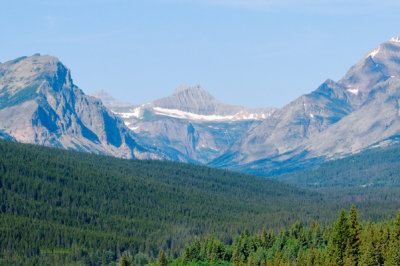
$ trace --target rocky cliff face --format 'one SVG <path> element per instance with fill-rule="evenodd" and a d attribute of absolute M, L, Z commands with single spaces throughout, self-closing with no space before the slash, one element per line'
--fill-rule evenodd
<path fill-rule="evenodd" d="M 348 72 L 338 83 L 328 80 L 312 93 L 302 96 L 275 112 L 258 126 L 251 130 L 239 140 L 222 156 L 214 160 L 211 165 L 221 167 L 228 167 L 238 170 L 257 174 L 268 175 L 278 172 L 285 168 L 294 169 L 333 158 L 341 157 L 358 152 L 368 148 L 391 144 L 398 141 L 400 130 L 398 107 L 399 103 L 400 45 L 400 37 L 396 37 L 380 45 L 365 56 L 355 65 Z"/>
<path fill-rule="evenodd" d="M 152 144 L 156 146 L 171 158 L 182 161 L 194 161 L 218 167 L 227 167 L 232 169 L 255 174 L 268 175 L 287 169 L 297 169 L 330 159 L 348 155 L 373 147 L 391 144 L 397 142 L 400 128 L 398 121 L 398 76 L 400 76 L 400 37 L 395 37 L 367 53 L 338 83 L 329 79 L 313 92 L 302 96 L 280 109 L 262 109 L 256 110 L 222 104 L 200 87 L 181 86 L 171 96 L 132 108 L 125 112 L 117 112 L 129 127 L 148 145 Z"/>
<path fill-rule="evenodd" d="M 3 133 L 21 142 L 28 143 L 33 143 L 105 154 L 128 158 L 159 158 L 156 154 L 137 144 L 136 136 L 126 127 L 122 121 L 106 108 L 102 104 L 98 99 L 84 94 L 80 89 L 73 84 L 69 70 L 56 57 L 35 55 L 30 57 L 23 57 L 4 63 L 0 65 L 0 127 Z"/>
<path fill-rule="evenodd" d="M 97 92 L 96 96 L 102 99 L 112 111 L 103 106 L 98 98 L 86 95 L 73 84 L 69 71 L 57 58 L 46 56 L 23 57 L 0 65 L 0 137 L 30 143 L 35 143 L 112 155 L 127 158 L 159 158 L 206 164 L 218 167 L 224 167 L 254 174 L 267 175 L 309 166 L 323 161 L 356 153 L 368 148 L 394 144 L 400 141 L 400 37 L 395 37 L 377 47 L 366 55 L 338 82 L 328 80 L 313 92 L 302 96 L 280 109 L 251 109 L 221 103 L 199 86 L 193 87 L 181 86 L 170 96 L 137 106 L 119 102 L 103 92 Z"/>
<path fill-rule="evenodd" d="M 199 86 L 192 87 L 186 86 L 179 86 L 172 95 L 167 97 L 156 100 L 150 103 L 150 106 L 168 109 L 173 109 L 195 114 L 209 116 L 213 115 L 224 116 L 234 115 L 246 108 L 239 106 L 235 106 L 224 104 L 218 101 L 206 91 Z"/>
<path fill-rule="evenodd" d="M 358 63 L 351 68 L 339 83 L 345 87 L 351 92 L 355 94 L 360 94 L 368 97 L 369 92 L 379 83 L 387 80 L 400 74 L 400 36 L 391 39 L 383 43 L 364 56 Z"/>
<path fill-rule="evenodd" d="M 136 107 L 124 108 L 120 105 L 109 105 L 108 107 L 121 117 L 125 123 L 138 137 L 142 143 L 155 147 L 169 158 L 180 161 L 201 163 L 205 164 L 222 154 L 239 138 L 251 128 L 273 113 L 275 109 L 269 108 L 251 109 L 240 106 L 234 106 L 221 103 L 199 86 L 192 87 L 180 86 L 172 95 Z M 104 101 L 114 103 L 118 100 L 110 100 L 110 96 L 98 95 Z"/>

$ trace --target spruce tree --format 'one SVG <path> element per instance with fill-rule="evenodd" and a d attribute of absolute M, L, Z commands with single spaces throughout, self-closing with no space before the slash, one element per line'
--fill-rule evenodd
<path fill-rule="evenodd" d="M 200 242 L 198 238 L 199 237 L 196 237 L 194 243 L 191 245 L 190 250 L 191 256 L 193 260 L 194 258 L 200 260 L 201 243 Z"/>
<path fill-rule="evenodd" d="M 122 255 L 122 256 L 119 262 L 119 266 L 130 266 L 132 265 L 128 259 L 128 257 L 125 251 Z"/>
<path fill-rule="evenodd" d="M 274 266 L 280 266 L 282 262 L 282 255 L 280 251 L 278 251 L 280 250 L 276 251 L 273 263 Z"/>
<path fill-rule="evenodd" d="M 274 245 L 275 239 L 276 241 L 275 233 L 271 228 L 268 232 L 266 240 L 266 247 L 264 248 L 268 249 L 270 248 Z"/>
<path fill-rule="evenodd" d="M 267 248 L 267 239 L 268 237 L 267 232 L 265 227 L 264 226 L 260 237 L 261 246 L 265 248 Z"/>
<path fill-rule="evenodd" d="M 237 250 L 236 248 L 233 252 L 232 257 L 232 265 L 234 266 L 238 266 L 240 263 L 239 255 Z"/>
<path fill-rule="evenodd" d="M 382 256 L 379 243 L 379 236 L 377 236 L 376 227 L 371 225 L 370 229 L 367 234 L 365 241 L 365 243 L 363 243 L 363 250 L 360 262 L 361 262 L 361 265 L 369 265 L 373 266 L 376 265 L 380 265 L 384 262 L 381 261 Z"/>
<path fill-rule="evenodd" d="M 317 251 L 313 248 L 311 248 L 309 252 L 307 260 L 307 264 L 305 265 L 310 266 L 318 265 L 317 260 Z"/>
<path fill-rule="evenodd" d="M 347 216 L 345 210 L 341 209 L 338 220 L 335 224 L 334 229 L 331 235 L 329 246 L 330 257 L 332 262 L 337 265 L 343 265 L 349 236 L 349 226 Z"/>
<path fill-rule="evenodd" d="M 189 248 L 187 245 L 185 245 L 184 250 L 182 257 L 182 264 L 185 265 L 190 261 L 191 261 L 190 249 Z"/>
<path fill-rule="evenodd" d="M 163 250 L 161 249 L 158 256 L 157 263 L 160 266 L 167 266 L 168 262 L 167 258 Z"/>
<path fill-rule="evenodd" d="M 296 262 L 296 266 L 305 266 L 308 264 L 306 264 L 307 262 L 306 255 L 304 251 L 300 249 L 298 253 L 297 252 Z"/>
<path fill-rule="evenodd" d="M 390 245 L 385 263 L 385 265 L 400 265 L 400 211 L 399 211 L 394 223 L 392 234 L 390 238 Z"/>
<path fill-rule="evenodd" d="M 361 226 L 358 221 L 358 214 L 356 209 L 354 205 L 352 205 L 349 214 L 350 225 L 349 226 L 349 235 L 346 256 L 351 258 L 353 265 L 357 265 L 359 260 L 360 255 L 361 237 L 361 233 L 362 229 Z"/>

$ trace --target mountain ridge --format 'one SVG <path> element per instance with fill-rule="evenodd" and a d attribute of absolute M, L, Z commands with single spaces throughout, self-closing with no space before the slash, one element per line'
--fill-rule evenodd
<path fill-rule="evenodd" d="M 52 57 L 42 56 L 22 57 L 0 64 L 0 128 L 3 136 L 8 136 L 19 141 L 64 147 L 130 158 L 145 158 L 166 159 L 203 164 L 266 176 L 280 169 L 289 171 L 328 160 L 350 155 L 372 147 L 390 145 L 398 142 L 396 136 L 400 134 L 400 37 L 394 37 L 369 52 L 346 73 L 340 81 L 327 80 L 315 90 L 298 98 L 279 109 L 268 108 L 254 109 L 221 103 L 200 86 L 180 86 L 169 96 L 140 105 L 132 105 L 118 101 L 103 93 L 95 95 L 104 99 L 105 108 L 99 99 L 87 96 L 73 83 L 68 69 Z"/>
<path fill-rule="evenodd" d="M 128 158 L 161 158 L 155 153 L 137 144 L 136 136 L 128 129 L 120 119 L 102 105 L 101 101 L 91 96 L 87 96 L 73 83 L 69 69 L 62 64 L 56 57 L 36 54 L 30 57 L 22 57 L 0 64 L 0 127 L 4 133 L 21 142 L 39 144 L 113 155 Z"/>

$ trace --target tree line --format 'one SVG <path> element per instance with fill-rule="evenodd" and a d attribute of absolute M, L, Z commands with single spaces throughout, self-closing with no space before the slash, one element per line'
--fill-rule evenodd
<path fill-rule="evenodd" d="M 345 209 L 341 210 L 336 221 L 333 226 L 320 225 L 315 220 L 308 226 L 303 226 L 302 222 L 297 222 L 288 229 L 281 230 L 277 234 L 273 229 L 268 230 L 264 229 L 258 233 L 253 235 L 246 229 L 240 234 L 235 236 L 233 244 L 225 244 L 212 234 L 202 239 L 196 238 L 190 243 L 186 245 L 180 257 L 168 260 L 164 252 L 160 251 L 157 261 L 148 261 L 149 265 L 230 265 L 235 266 L 244 265 L 253 266 L 260 265 L 265 266 L 295 265 L 301 266 L 324 265 L 368 265 L 372 266 L 381 265 L 395 266 L 400 264 L 400 211 L 395 219 L 376 223 L 369 221 L 362 224 L 359 222 L 358 213 L 353 204 L 347 216 Z M 114 262 L 115 265 L 136 265 L 134 258 L 125 253 L 119 262 Z"/>

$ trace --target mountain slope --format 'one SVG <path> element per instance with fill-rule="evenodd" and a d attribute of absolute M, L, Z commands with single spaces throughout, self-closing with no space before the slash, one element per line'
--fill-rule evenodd
<path fill-rule="evenodd" d="M 316 155 L 323 155 L 330 158 L 356 153 L 369 148 L 380 146 L 386 146 L 399 142 L 400 128 L 400 110 L 399 106 L 400 98 L 400 79 L 395 77 L 379 83 L 372 90 L 368 96 L 368 100 L 357 110 L 353 112 L 334 125 L 333 125 L 310 141 L 307 149 L 311 150 Z"/>
<path fill-rule="evenodd" d="M 23 57 L 0 64 L 0 128 L 2 132 L 14 138 L 18 141 L 26 143 L 34 143 L 111 155 L 128 158 L 158 158 L 158 156 L 137 144 L 135 135 L 126 127 L 122 121 L 106 108 L 102 104 L 98 99 L 84 94 L 79 88 L 74 85 L 70 75 L 70 71 L 56 57 L 35 55 L 30 57 Z"/>
<path fill-rule="evenodd" d="M 256 177 L 205 167 L 165 161 L 129 160 L 38 146 L 0 141 L 0 259 L 8 254 L 27 256 L 37 256 L 47 250 L 58 250 L 67 251 L 73 259 L 80 258 L 86 254 L 97 256 L 94 251 L 106 252 L 111 251 L 115 256 L 127 249 L 134 252 L 141 251 L 153 256 L 157 255 L 160 247 L 174 255 L 179 254 L 183 244 L 196 235 L 208 234 L 212 232 L 228 241 L 225 237 L 246 227 L 251 230 L 267 225 L 275 228 L 292 223 L 297 220 L 307 221 L 313 218 L 332 219 L 329 209 L 317 209 L 318 204 L 328 204 L 320 194 L 268 179 Z"/>
<path fill-rule="evenodd" d="M 367 186 L 355 193 L 346 194 L 336 193 L 334 197 L 325 191 L 317 192 L 299 188 L 273 180 L 201 166 L 165 161 L 129 160 L 52 148 L 0 141 L 0 262 L 24 260 L 27 265 L 38 264 L 38 260 L 50 260 L 48 264 L 74 264 L 77 260 L 83 264 L 100 265 L 105 256 L 115 259 L 127 250 L 132 254 L 140 252 L 156 257 L 160 248 L 164 249 L 171 258 L 181 254 L 183 245 L 196 236 L 203 236 L 213 232 L 226 243 L 232 243 L 232 235 L 242 232 L 246 228 L 255 233 L 263 227 L 278 229 L 298 221 L 307 224 L 313 219 L 321 224 L 333 222 L 336 212 L 342 208 L 348 208 L 355 202 L 362 215 L 376 220 L 394 213 L 398 210 L 400 199 L 398 173 L 391 166 L 396 166 L 399 149 L 376 157 L 376 161 L 362 154 L 348 173 L 341 163 L 333 162 L 327 170 L 328 175 L 339 173 L 337 180 L 350 180 L 357 167 L 364 167 L 374 170 L 374 166 L 384 175 L 394 174 L 392 178 L 397 188 L 375 190 Z M 315 170 L 323 177 L 324 171 Z M 385 179 L 381 176 L 377 181 Z M 363 159 L 368 165 L 362 164 Z"/>
<path fill-rule="evenodd" d="M 315 91 L 309 94 L 300 97 L 284 107 L 276 111 L 259 125 L 250 131 L 241 139 L 231 147 L 227 154 L 233 154 L 233 158 L 223 155 L 230 160 L 226 162 L 218 158 L 213 164 L 223 167 L 249 163 L 269 157 L 285 157 L 287 153 L 296 153 L 304 150 L 304 142 L 318 134 L 350 113 L 353 109 L 351 105 L 351 98 L 355 97 L 344 88 L 329 79 Z"/>
<path fill-rule="evenodd" d="M 118 100 L 113 97 L 105 91 L 103 90 L 97 90 L 90 95 L 93 96 L 101 100 L 104 106 L 106 106 L 106 107 L 114 110 L 117 109 L 117 112 L 122 112 L 127 111 L 130 109 L 134 108 L 135 106 L 129 103 Z"/>
<path fill-rule="evenodd" d="M 400 75 L 400 36 L 396 36 L 383 43 L 364 56 L 357 64 L 353 66 L 339 82 L 342 85 L 348 88 L 348 90 L 355 94 L 367 94 L 372 90 L 375 85 L 392 77 Z"/>
<path fill-rule="evenodd" d="M 312 168 L 276 176 L 274 177 L 278 180 L 300 186 L 311 188 L 324 189 L 357 188 L 361 190 L 368 188 L 380 188 L 382 193 L 386 188 L 400 188 L 400 163 L 398 159 L 400 156 L 400 145 L 394 145 L 390 147 L 370 149 L 344 158 L 330 161 Z"/>
<path fill-rule="evenodd" d="M 225 167 L 253 174 L 272 175 L 284 171 L 289 171 L 316 164 L 329 159 L 350 155 L 375 146 L 388 145 L 395 143 L 400 132 L 399 109 L 398 110 L 400 88 L 397 76 L 400 74 L 400 45 L 399 38 L 392 38 L 365 56 L 361 61 L 351 68 L 344 78 L 337 83 L 329 80 L 311 93 L 300 97 L 291 103 L 276 111 L 259 125 L 251 130 L 240 139 L 224 154 L 209 164 L 213 166 Z"/>
<path fill-rule="evenodd" d="M 204 164 L 260 175 L 268 176 L 312 166 L 327 160 L 347 156 L 373 147 L 397 144 L 400 133 L 399 107 L 400 103 L 400 37 L 395 37 L 379 46 L 367 54 L 338 82 L 327 80 L 317 90 L 302 96 L 280 109 L 263 108 L 253 109 L 221 103 L 199 86 L 193 87 L 181 86 L 170 96 L 137 106 L 119 102 L 102 92 L 96 94 L 110 107 L 111 112 L 95 98 L 87 96 L 73 84 L 68 69 L 55 58 L 44 56 L 23 57 L 0 65 L 0 137 L 25 142 L 36 143 L 130 158 L 157 158 Z"/>
<path fill-rule="evenodd" d="M 226 150 L 249 129 L 260 123 L 264 119 L 273 113 L 275 109 L 269 108 L 251 109 L 240 106 L 234 106 L 221 103 L 199 86 L 193 87 L 181 86 L 170 96 L 145 104 L 128 109 L 109 104 L 109 108 L 119 115 L 128 127 L 136 133 L 141 142 L 149 146 L 153 146 L 168 157 L 178 161 L 201 163 L 205 164 L 219 156 Z M 109 98 L 98 95 L 107 102 Z"/>

